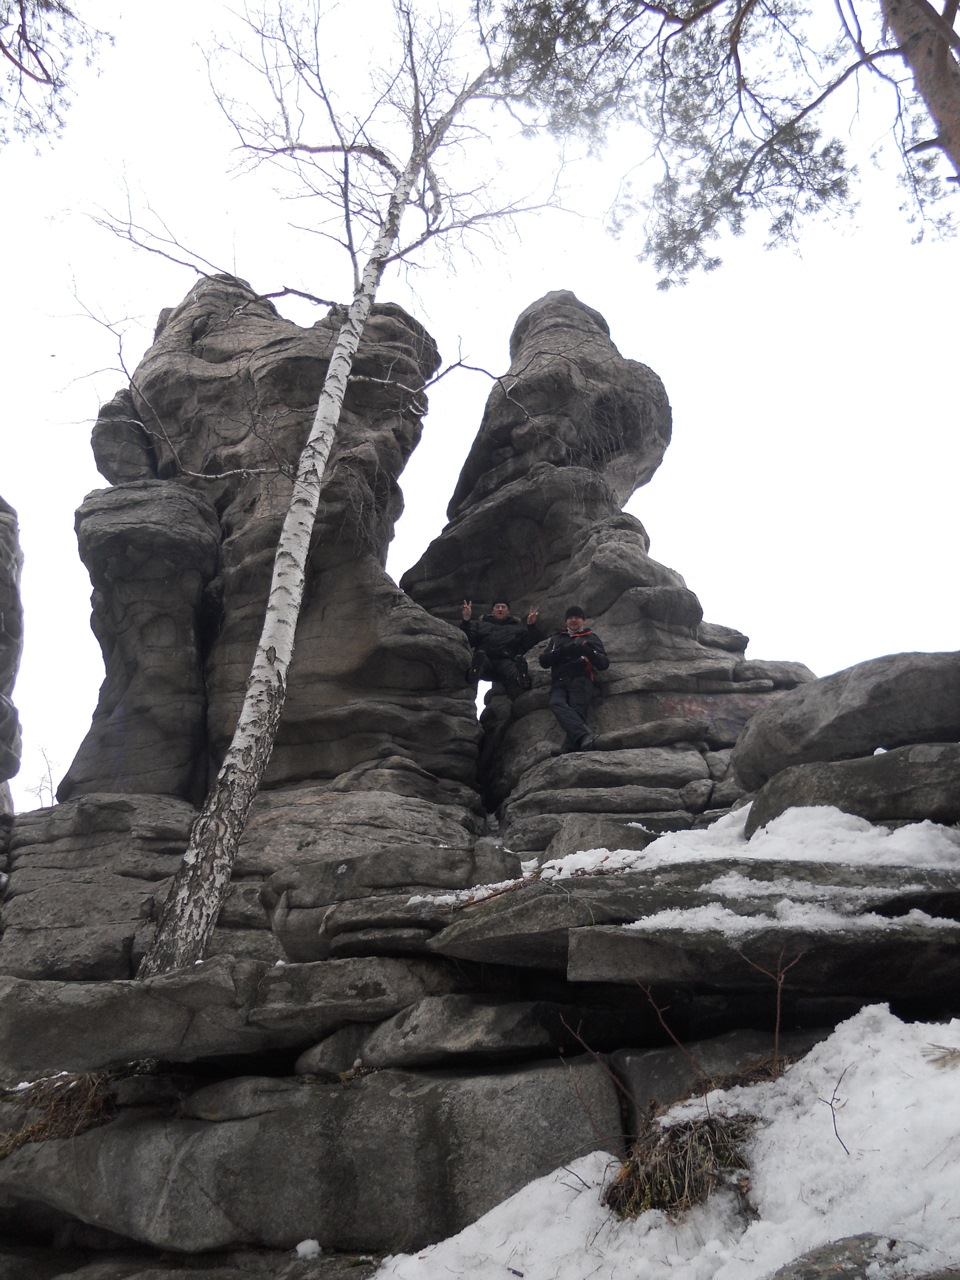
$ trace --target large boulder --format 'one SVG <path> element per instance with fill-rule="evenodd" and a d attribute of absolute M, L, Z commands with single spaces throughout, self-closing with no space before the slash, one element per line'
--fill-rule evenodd
<path fill-rule="evenodd" d="M 11 1224 L 27 1208 L 43 1207 L 55 1219 L 80 1219 L 126 1238 L 161 1248 L 194 1253 L 241 1244 L 288 1248 L 309 1237 L 328 1248 L 380 1251 L 417 1248 L 457 1232 L 535 1178 L 602 1145 L 619 1149 L 621 1130 L 617 1090 L 603 1065 L 582 1057 L 569 1064 L 534 1065 L 478 1075 L 384 1071 L 341 1083 L 248 1077 L 211 1085 L 182 1099 L 177 1116 L 135 1111 L 74 1138 L 24 1146 L 0 1163 L 0 1225 Z"/>
<path fill-rule="evenodd" d="M 451 520 L 521 477 L 540 462 L 555 467 L 585 467 L 597 472 L 614 492 L 621 507 L 637 487 L 650 478 L 661 462 L 671 434 L 670 408 L 660 379 L 646 366 L 620 357 L 603 316 L 567 291 L 554 291 L 529 306 L 516 321 L 510 341 L 511 368 L 507 376 L 497 382 L 487 404 L 481 428 L 459 477 L 448 511 Z"/>
<path fill-rule="evenodd" d="M 736 744 L 732 763 L 743 788 L 753 792 L 782 770 L 794 765 L 869 756 L 878 750 L 920 743 L 948 743 L 960 740 L 960 652 L 894 654 L 870 660 L 790 691 L 754 716 Z"/>
<path fill-rule="evenodd" d="M 753 801 L 745 829 L 748 837 L 790 808 L 829 805 L 875 823 L 935 821 L 947 824 L 960 823 L 960 744 L 924 744 L 900 748 L 859 759 L 795 765 L 780 771 L 760 789 Z"/>
<path fill-rule="evenodd" d="M 486 820 L 476 792 L 462 784 L 435 776 L 406 756 L 388 754 L 330 780 L 259 793 L 243 833 L 230 886 L 207 952 L 273 963 L 281 959 L 316 960 L 335 954 L 397 954 L 397 929 L 381 930 L 379 943 L 332 951 L 326 919 L 339 907 L 356 902 L 456 890 L 520 875 L 520 861 L 486 836 Z M 51 808 L 15 816 L 12 825 L 0 952 L 0 972 L 31 978 L 87 981 L 132 978 L 153 936 L 155 925 L 184 852 L 197 809 L 174 796 L 89 793 Z M 415 928 L 400 950 L 419 952 L 430 933 Z"/>
<path fill-rule="evenodd" d="M 429 942 L 432 954 L 485 963 L 500 963 L 564 973 L 570 981 L 700 983 L 735 989 L 770 981 L 752 971 L 736 951 L 746 937 L 760 937 L 766 964 L 779 942 L 793 946 L 799 931 L 779 903 L 815 903 L 818 910 L 809 917 L 810 950 L 874 952 L 876 991 L 924 990 L 925 980 L 919 959 L 908 972 L 884 972 L 883 954 L 901 944 L 920 955 L 927 944 L 948 967 L 960 961 L 951 951 L 958 928 L 950 923 L 960 917 L 960 867 L 954 871 L 796 861 L 698 858 L 676 860 L 654 868 L 527 881 L 458 912 Z M 860 975 L 841 959 L 830 989 L 859 993 Z M 931 928 L 912 920 L 899 921 L 915 909 L 943 918 Z M 710 971 L 711 946 L 731 962 Z M 815 988 L 818 970 L 813 966 L 809 980 L 791 984 Z"/>
<path fill-rule="evenodd" d="M 819 996 L 849 996 L 861 1003 L 876 1000 L 930 999 L 935 992 L 952 989 L 960 978 L 960 922 L 942 921 L 932 928 L 926 920 L 897 919 L 886 923 L 858 922 L 853 917 L 831 930 L 817 923 L 793 926 L 770 918 L 727 933 L 692 921 L 688 928 L 670 923 L 637 929 L 610 927 L 572 930 L 569 945 L 568 977 L 575 982 L 621 982 L 653 987 L 689 985 L 768 994 L 772 1003 L 781 984 L 787 982 L 785 1005 L 799 992 Z"/>

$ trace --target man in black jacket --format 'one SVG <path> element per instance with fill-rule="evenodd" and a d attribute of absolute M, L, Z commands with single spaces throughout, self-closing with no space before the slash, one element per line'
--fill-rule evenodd
<path fill-rule="evenodd" d="M 595 672 L 606 670 L 610 664 L 601 639 L 586 627 L 583 607 L 579 605 L 572 605 L 565 611 L 566 627 L 553 635 L 539 658 L 540 665 L 551 670 L 550 709 L 565 732 L 564 743 L 553 751 L 554 755 L 591 749 L 597 741 L 587 725 L 587 715 L 595 687 Z"/>
<path fill-rule="evenodd" d="M 532 686 L 523 655 L 539 641 L 534 627 L 540 614 L 534 607 L 527 613 L 526 624 L 510 613 L 510 603 L 502 599 L 493 601 L 491 613 L 483 616 L 476 622 L 472 617 L 472 602 L 465 599 L 462 604 L 462 618 L 461 627 L 474 651 L 467 677 L 471 681 L 486 680 L 502 682 L 511 701 Z"/>

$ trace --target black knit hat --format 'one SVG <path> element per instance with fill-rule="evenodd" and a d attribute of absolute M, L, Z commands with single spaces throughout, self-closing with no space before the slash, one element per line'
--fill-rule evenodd
<path fill-rule="evenodd" d="M 581 605 L 572 605 L 567 608 L 565 615 L 565 620 L 574 616 L 582 618 L 586 617 L 585 611 Z"/>

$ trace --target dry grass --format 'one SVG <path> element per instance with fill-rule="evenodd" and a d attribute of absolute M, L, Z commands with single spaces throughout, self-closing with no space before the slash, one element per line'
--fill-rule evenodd
<path fill-rule="evenodd" d="M 802 1055 L 785 1055 L 781 1054 L 748 1064 L 735 1070 L 710 1076 L 702 1074 L 697 1082 L 697 1092 L 702 1096 L 715 1090 L 724 1091 L 737 1087 L 746 1087 L 779 1079 L 788 1067 L 798 1060 Z"/>
<path fill-rule="evenodd" d="M 117 1073 L 105 1072 L 55 1076 L 34 1082 L 29 1087 L 4 1093 L 3 1102 L 16 1103 L 33 1117 L 17 1130 L 0 1134 L 0 1159 L 5 1158 L 26 1144 L 71 1137 L 110 1121 L 115 1113 L 112 1088 Z"/>
<path fill-rule="evenodd" d="M 664 1126 L 652 1121 L 638 1139 L 631 1155 L 606 1193 L 605 1201 L 621 1218 L 634 1218 L 644 1211 L 657 1208 L 675 1220 L 694 1205 L 703 1202 L 717 1187 L 734 1185 L 743 1191 L 746 1180 L 735 1176 L 746 1168 L 742 1148 L 755 1121 L 751 1116 L 710 1117 Z"/>

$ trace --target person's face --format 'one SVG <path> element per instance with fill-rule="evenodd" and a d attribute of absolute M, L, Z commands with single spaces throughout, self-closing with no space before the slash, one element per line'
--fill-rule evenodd
<path fill-rule="evenodd" d="M 577 615 L 572 615 L 565 620 L 569 634 L 573 634 L 584 629 L 585 622 L 584 617 Z"/>
<path fill-rule="evenodd" d="M 498 620 L 503 620 L 509 616 L 509 605 L 502 602 L 498 602 L 493 604 L 492 613 L 493 617 Z"/>

